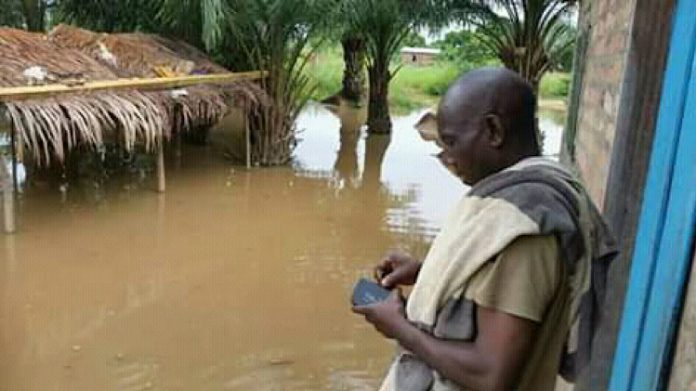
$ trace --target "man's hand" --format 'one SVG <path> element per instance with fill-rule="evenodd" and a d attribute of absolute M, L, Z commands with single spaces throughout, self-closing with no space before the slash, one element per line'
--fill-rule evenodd
<path fill-rule="evenodd" d="M 415 284 L 419 272 L 422 264 L 414 259 L 409 255 L 399 252 L 392 252 L 385 257 L 375 269 L 375 278 L 381 285 L 389 289 L 402 285 L 407 286 Z"/>
<path fill-rule="evenodd" d="M 379 332 L 389 339 L 393 339 L 398 336 L 404 325 L 410 325 L 405 317 L 404 304 L 404 299 L 399 290 L 396 288 L 386 300 L 375 304 L 364 306 L 356 306 L 352 308 L 353 312 L 359 314 L 364 315 L 366 320 L 372 324 Z"/>
<path fill-rule="evenodd" d="M 397 340 L 402 347 L 414 354 L 445 377 L 463 388 L 481 390 L 505 390 L 514 389 L 535 340 L 538 323 L 484 307 L 477 307 L 476 316 L 479 332 L 474 342 L 462 342 L 439 339 L 419 329 L 408 321 L 405 316 L 403 299 L 400 291 L 396 288 L 387 300 L 376 304 L 353 307 L 353 312 L 363 315 L 385 338 Z"/>

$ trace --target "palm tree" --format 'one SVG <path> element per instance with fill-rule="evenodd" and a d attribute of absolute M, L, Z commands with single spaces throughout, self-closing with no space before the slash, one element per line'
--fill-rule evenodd
<path fill-rule="evenodd" d="M 411 31 L 435 19 L 441 9 L 436 1 L 428 0 L 347 0 L 342 3 L 342 12 L 352 31 L 360 31 L 364 38 L 367 51 L 367 64 L 369 80 L 368 130 L 373 133 L 390 133 L 392 127 L 388 102 L 389 84 L 400 68 L 391 69 L 392 61 L 400 49 L 403 41 Z"/>
<path fill-rule="evenodd" d="M 296 143 L 295 124 L 297 117 L 306 104 L 313 90 L 308 78 L 303 71 L 308 61 L 321 43 L 319 33 L 325 31 L 326 23 L 333 19 L 333 0 L 237 0 L 229 2 L 223 12 L 226 16 L 223 31 L 229 34 L 226 40 L 244 53 L 250 67 L 267 71 L 269 76 L 260 82 L 273 103 L 256 112 L 249 120 L 252 131 L 252 156 L 259 165 L 278 165 L 287 163 L 290 159 Z"/>
<path fill-rule="evenodd" d="M 575 8 L 577 0 L 454 0 L 453 7 L 461 12 L 461 17 L 464 22 L 475 26 L 483 42 L 500 60 L 508 68 L 520 74 L 538 91 L 539 84 L 544 74 L 555 67 L 563 61 L 563 55 L 574 42 L 575 38 L 572 27 L 567 23 Z"/>
<path fill-rule="evenodd" d="M 244 2 L 240 1 L 224 0 L 125 0 L 129 2 L 142 2 L 155 4 L 154 9 L 156 16 L 157 27 L 161 32 L 177 36 L 197 46 L 205 46 L 210 52 L 220 48 L 224 41 L 224 37 L 230 20 L 231 5 Z"/>
<path fill-rule="evenodd" d="M 0 26 L 18 27 L 22 27 L 24 23 L 24 19 L 20 5 L 19 0 L 0 0 L 0 10 L 3 10 L 0 13 Z"/>
<path fill-rule="evenodd" d="M 128 32 L 137 31 L 163 33 L 180 38 L 184 38 L 179 34 L 175 34 L 168 20 L 162 20 L 158 16 L 164 4 L 161 0 L 123 0 L 107 2 L 103 1 L 59 0 L 55 2 L 55 13 L 53 18 L 56 22 L 74 24 L 84 28 L 102 32 Z M 189 14 L 190 26 L 196 26 L 196 12 Z M 200 28 L 197 33 L 200 38 Z"/>
<path fill-rule="evenodd" d="M 135 31 L 160 34 L 174 38 L 183 39 L 196 46 L 213 48 L 219 43 L 224 16 L 223 10 L 228 0 L 184 0 L 180 1 L 166 0 L 129 0 L 107 1 L 56 0 L 52 2 L 55 9 L 52 16 L 53 22 L 74 24 L 84 28 L 102 32 L 131 32 Z"/>
<path fill-rule="evenodd" d="M 46 22 L 49 5 L 47 0 L 0 0 L 0 26 L 8 26 L 18 28 L 24 28 L 30 31 L 39 32 L 44 31 L 46 27 Z"/>

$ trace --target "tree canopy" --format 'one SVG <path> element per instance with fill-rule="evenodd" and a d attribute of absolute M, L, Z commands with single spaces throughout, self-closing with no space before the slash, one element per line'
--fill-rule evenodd
<path fill-rule="evenodd" d="M 485 44 L 501 61 L 508 68 L 517 72 L 537 88 L 544 74 L 558 66 L 563 56 L 573 44 L 575 40 L 574 32 L 570 26 L 569 21 L 575 10 L 576 1 L 572 0 L 452 0 L 451 6 L 456 9 L 459 17 L 464 24 L 474 26 Z"/>

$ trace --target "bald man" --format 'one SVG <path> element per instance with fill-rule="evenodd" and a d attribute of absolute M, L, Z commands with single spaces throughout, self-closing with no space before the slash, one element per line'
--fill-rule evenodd
<path fill-rule="evenodd" d="M 594 288 L 602 283 L 608 263 L 616 254 L 614 242 L 582 186 L 571 174 L 557 163 L 541 158 L 535 130 L 536 99 L 530 86 L 516 74 L 505 69 L 485 68 L 465 74 L 452 85 L 442 100 L 437 112 L 438 142 L 443 149 L 440 158 L 471 190 L 455 207 L 422 263 L 404 254 L 391 254 L 376 267 L 378 281 L 387 288 L 414 285 L 407 302 L 396 288 L 389 299 L 378 304 L 353 308 L 387 338 L 397 340 L 400 349 L 382 385 L 382 390 L 554 390 L 558 372 L 571 381 L 586 363 L 592 334 L 596 325 L 598 312 L 593 303 L 601 302 L 603 293 Z M 577 324 L 581 339 L 569 341 L 570 329 Z M 571 351 L 566 346 L 578 347 Z"/>

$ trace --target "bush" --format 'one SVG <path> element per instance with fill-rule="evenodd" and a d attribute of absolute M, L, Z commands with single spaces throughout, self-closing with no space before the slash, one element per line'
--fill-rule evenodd
<path fill-rule="evenodd" d="M 448 32 L 443 39 L 434 43 L 434 46 L 439 47 L 442 51 L 441 57 L 444 61 L 455 63 L 459 66 L 465 69 L 471 69 L 484 66 L 500 64 L 498 58 L 482 42 L 480 34 L 473 31 L 465 30 Z"/>
<path fill-rule="evenodd" d="M 449 86 L 459 75 L 462 72 L 452 64 L 443 62 L 430 67 L 424 67 L 404 66 L 396 76 L 393 81 L 393 85 L 400 86 L 405 90 L 410 90 L 419 91 L 420 93 L 436 97 L 444 94 Z"/>
<path fill-rule="evenodd" d="M 442 61 L 430 67 L 417 67 L 406 65 L 398 72 L 390 84 L 390 101 L 395 111 L 401 113 L 420 108 L 435 101 L 436 97 L 441 96 L 462 71 L 452 63 Z M 310 61 L 305 71 L 310 78 L 315 87 L 312 99 L 320 101 L 339 93 L 342 87 L 343 65 L 342 53 L 340 47 L 327 47 L 316 53 L 316 58 Z"/>
<path fill-rule="evenodd" d="M 571 76 L 569 73 L 547 73 L 541 81 L 539 94 L 541 98 L 564 98 L 568 96 L 570 90 Z"/>
<path fill-rule="evenodd" d="M 332 47 L 330 48 L 324 48 L 316 53 L 314 58 L 310 60 L 305 70 L 305 74 L 310 77 L 315 89 L 312 95 L 312 100 L 320 101 L 336 94 L 340 92 L 342 88 L 343 68 L 344 66 L 342 54 L 340 47 Z"/>

